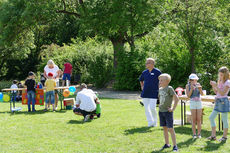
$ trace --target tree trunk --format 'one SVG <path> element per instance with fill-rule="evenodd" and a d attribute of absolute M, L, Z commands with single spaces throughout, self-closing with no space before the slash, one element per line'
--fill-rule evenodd
<path fill-rule="evenodd" d="M 195 55 L 194 51 L 195 51 L 193 47 L 190 48 L 191 60 L 191 69 L 192 73 L 193 73 L 197 72 L 195 70 Z"/>
<path fill-rule="evenodd" d="M 119 63 L 118 62 L 118 58 L 121 58 L 119 57 L 119 53 L 120 53 L 124 51 L 124 45 L 125 43 L 124 38 L 120 39 L 121 38 L 112 38 L 110 39 L 113 45 L 114 53 L 114 68 L 116 71 L 117 66 Z"/>

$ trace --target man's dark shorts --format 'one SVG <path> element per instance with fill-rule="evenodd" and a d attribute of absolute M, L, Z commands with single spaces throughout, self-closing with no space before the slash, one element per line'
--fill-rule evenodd
<path fill-rule="evenodd" d="M 77 108 L 73 109 L 74 114 L 76 112 L 82 114 L 85 118 L 85 116 L 91 114 L 89 115 L 94 114 L 96 113 L 96 110 L 92 111 L 93 112 L 88 112 L 84 110 L 81 110 L 80 108 Z"/>
<path fill-rule="evenodd" d="M 167 126 L 167 128 L 173 128 L 173 112 L 159 112 L 160 124 L 160 126 Z"/>

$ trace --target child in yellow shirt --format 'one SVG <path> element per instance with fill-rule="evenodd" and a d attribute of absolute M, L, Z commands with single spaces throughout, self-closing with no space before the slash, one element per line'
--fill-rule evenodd
<path fill-rule="evenodd" d="M 54 104 L 55 101 L 54 96 L 55 95 L 54 88 L 56 87 L 56 83 L 54 79 L 53 80 L 53 75 L 52 73 L 48 73 L 48 78 L 45 83 L 46 91 L 46 100 L 45 107 L 45 111 L 47 111 L 47 108 L 49 101 L 50 100 L 53 107 L 53 111 L 55 111 Z"/>

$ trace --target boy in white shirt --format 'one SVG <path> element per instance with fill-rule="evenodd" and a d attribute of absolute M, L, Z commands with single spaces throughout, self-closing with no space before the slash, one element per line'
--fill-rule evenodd
<path fill-rule="evenodd" d="M 17 91 L 18 90 L 12 90 L 11 93 L 11 101 L 14 102 L 16 101 Z M 17 84 L 17 80 L 15 80 L 11 83 L 13 83 L 10 88 L 11 89 L 18 89 Z"/>

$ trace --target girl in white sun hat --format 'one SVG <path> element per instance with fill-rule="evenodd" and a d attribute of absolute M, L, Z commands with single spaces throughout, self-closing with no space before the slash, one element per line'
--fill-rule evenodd
<path fill-rule="evenodd" d="M 202 86 L 197 82 L 199 79 L 197 75 L 193 73 L 189 76 L 189 80 L 187 85 L 186 86 L 186 93 L 188 98 L 190 98 L 190 107 L 192 118 L 192 124 L 193 138 L 201 138 L 201 125 L 202 109 L 202 105 L 200 95 L 203 95 Z M 196 132 L 196 124 L 197 126 L 197 135 Z"/>

